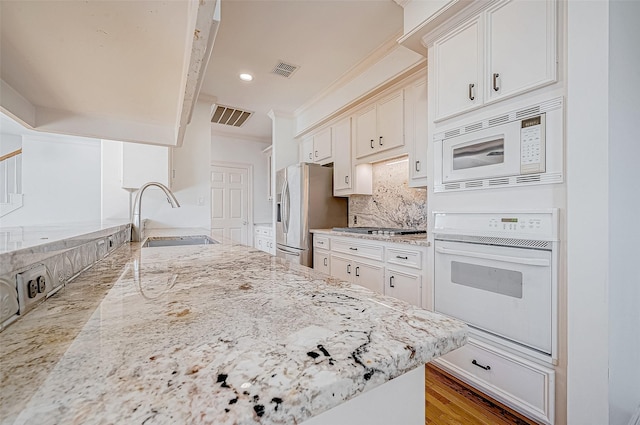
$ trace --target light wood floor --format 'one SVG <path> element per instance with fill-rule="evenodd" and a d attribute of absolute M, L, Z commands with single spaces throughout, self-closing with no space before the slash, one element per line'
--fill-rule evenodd
<path fill-rule="evenodd" d="M 450 375 L 427 363 L 425 371 L 425 384 L 426 392 L 425 396 L 426 414 L 425 424 L 430 425 L 505 425 L 509 424 L 526 425 L 536 425 L 536 422 L 530 420 L 478 392 Z"/>

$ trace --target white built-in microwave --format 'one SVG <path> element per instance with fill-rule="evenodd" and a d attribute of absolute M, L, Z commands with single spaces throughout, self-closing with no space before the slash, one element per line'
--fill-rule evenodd
<path fill-rule="evenodd" d="M 562 183 L 563 176 L 563 98 L 557 98 L 549 101 L 505 113 L 491 118 L 454 128 L 434 135 L 434 191 L 438 192 L 552 183 Z"/>

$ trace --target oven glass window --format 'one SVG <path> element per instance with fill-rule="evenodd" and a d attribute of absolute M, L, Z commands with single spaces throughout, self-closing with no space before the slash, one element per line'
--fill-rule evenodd
<path fill-rule="evenodd" d="M 522 298 L 522 290 L 523 276 L 521 272 L 461 262 L 451 261 L 451 279 L 453 283 L 500 294 L 516 298 Z"/>
<path fill-rule="evenodd" d="M 480 167 L 490 165 L 499 164 L 504 162 L 504 138 L 501 138 L 453 149 L 453 169 L 457 170 Z"/>

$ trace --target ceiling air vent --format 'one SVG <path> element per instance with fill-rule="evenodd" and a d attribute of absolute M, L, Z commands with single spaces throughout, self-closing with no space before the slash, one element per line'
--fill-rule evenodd
<path fill-rule="evenodd" d="M 214 123 L 232 126 L 237 127 L 241 127 L 246 121 L 254 112 L 251 112 L 223 105 L 214 105 L 212 117 L 210 122 Z"/>
<path fill-rule="evenodd" d="M 289 78 L 299 67 L 299 66 L 287 63 L 283 61 L 279 61 L 271 72 L 271 73 L 282 76 L 286 78 Z"/>

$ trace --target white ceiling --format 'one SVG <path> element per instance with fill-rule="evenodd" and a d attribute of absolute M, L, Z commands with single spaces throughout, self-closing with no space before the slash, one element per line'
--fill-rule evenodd
<path fill-rule="evenodd" d="M 186 75 L 198 33 L 194 17 L 200 22 L 203 3 L 215 4 L 215 0 L 28 0 L 0 0 L 0 68 L 3 92 L 0 100 L 4 111 L 39 130 L 84 136 L 175 145 L 176 123 L 184 112 Z M 221 22 L 201 91 L 202 98 L 217 98 L 217 103 L 253 111 L 254 115 L 240 128 L 212 124 L 218 130 L 239 134 L 251 139 L 271 140 L 271 120 L 266 116 L 270 110 L 293 113 L 390 40 L 395 40 L 402 31 L 403 9 L 392 0 L 221 0 Z M 288 79 L 270 73 L 279 60 L 299 65 L 299 69 Z M 26 118 L 4 106 L 9 98 L 25 101 Z M 237 77 L 242 71 L 254 74 L 254 81 L 246 84 Z"/>
<path fill-rule="evenodd" d="M 397 38 L 402 31 L 403 9 L 391 0 L 324 0 L 320 1 L 298 0 L 272 1 L 221 0 L 221 23 L 200 94 L 214 96 L 220 104 L 253 111 L 254 115 L 240 128 L 213 123 L 214 130 L 271 140 L 271 121 L 266 114 L 271 110 L 291 113 L 328 87 L 387 41 Z M 289 79 L 270 73 L 279 60 L 301 66 Z M 243 82 L 237 76 L 243 72 L 251 73 L 255 78 L 251 83 Z"/>

